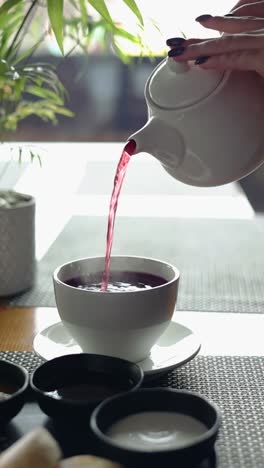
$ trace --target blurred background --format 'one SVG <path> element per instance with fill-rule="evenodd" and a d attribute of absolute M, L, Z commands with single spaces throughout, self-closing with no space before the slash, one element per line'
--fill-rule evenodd
<path fill-rule="evenodd" d="M 22 122 L 14 135 L 15 141 L 125 141 L 129 135 L 143 124 L 146 119 L 146 108 L 144 96 L 144 86 L 149 74 L 166 53 L 166 39 L 174 36 L 210 37 L 217 34 L 204 29 L 195 21 L 195 17 L 203 13 L 226 14 L 233 4 L 232 0 L 211 1 L 203 0 L 196 2 L 189 0 L 183 2 L 166 0 L 159 1 L 145 0 L 137 0 L 144 19 L 144 42 L 147 46 L 143 54 L 139 47 L 125 40 L 119 40 L 124 56 L 122 60 L 108 42 L 99 26 L 92 34 L 86 48 L 87 54 L 78 47 L 71 51 L 72 44 L 69 34 L 65 41 L 65 51 L 66 57 L 62 57 L 55 38 L 51 35 L 41 44 L 34 56 L 34 60 L 49 62 L 58 65 L 58 74 L 68 92 L 68 106 L 75 114 L 75 118 L 59 118 L 59 125 L 53 126 L 44 123 L 36 117 L 29 118 Z M 121 0 L 107 0 L 106 3 L 113 18 L 127 31 L 136 34 L 138 26 L 134 15 Z M 71 16 L 70 2 L 65 2 L 65 8 L 69 8 L 68 15 Z M 30 34 L 25 45 L 30 46 Z M 130 64 L 125 63 L 130 57 Z M 44 16 L 43 22 L 47 21 Z"/>
<path fill-rule="evenodd" d="M 164 0 L 160 1 L 144 0 L 136 0 L 144 19 L 144 29 L 140 26 L 135 16 L 122 0 L 106 0 L 106 4 L 114 21 L 126 31 L 142 38 L 143 48 L 121 36 L 114 44 L 98 19 L 98 12 L 89 5 L 90 25 L 89 38 L 82 42 L 80 31 L 74 23 L 74 1 L 64 1 L 64 14 L 69 20 L 68 32 L 64 41 L 64 57 L 61 53 L 53 33 L 46 34 L 29 62 L 47 62 L 56 66 L 59 77 L 68 92 L 66 107 L 74 113 L 74 117 L 59 116 L 57 125 L 46 122 L 34 115 L 21 120 L 11 135 L 12 141 L 23 142 L 54 142 L 58 141 L 71 142 L 123 142 L 146 122 L 147 110 L 144 95 L 144 87 L 147 79 L 152 70 L 167 53 L 166 38 L 180 36 L 205 38 L 215 36 L 219 33 L 204 29 L 195 19 L 198 15 L 207 13 L 216 14 L 227 14 L 235 4 L 235 0 L 201 0 L 197 2 L 192 0 L 176 1 Z M 256 211 L 263 211 L 264 203 L 264 170 L 261 168 L 252 175 L 239 182 Z M 28 49 L 36 40 L 37 28 L 48 31 L 48 18 L 46 10 L 42 8 L 39 12 L 38 25 L 30 25 L 23 39 L 23 48 Z"/>

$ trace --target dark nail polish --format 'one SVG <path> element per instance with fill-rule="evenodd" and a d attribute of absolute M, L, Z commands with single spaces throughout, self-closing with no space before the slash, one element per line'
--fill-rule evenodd
<path fill-rule="evenodd" d="M 195 61 L 195 65 L 200 65 L 206 62 L 210 57 L 208 56 L 202 56 L 198 57 Z"/>
<path fill-rule="evenodd" d="M 166 44 L 169 46 L 181 46 L 185 41 L 185 39 L 181 37 L 175 37 L 177 38 L 173 38 L 167 39 Z"/>
<path fill-rule="evenodd" d="M 224 17 L 234 17 L 235 15 L 231 13 L 224 15 Z"/>
<path fill-rule="evenodd" d="M 180 56 L 178 55 L 184 54 L 182 53 L 186 50 L 185 49 L 184 47 L 177 47 L 173 49 L 172 49 L 168 52 L 168 56 L 171 57 Z"/>
<path fill-rule="evenodd" d="M 212 15 L 208 14 L 206 14 L 198 16 L 195 20 L 199 22 L 202 22 L 208 20 L 212 18 Z"/>

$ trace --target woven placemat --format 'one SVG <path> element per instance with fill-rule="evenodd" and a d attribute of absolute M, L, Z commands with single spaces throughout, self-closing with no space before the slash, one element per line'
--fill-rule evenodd
<path fill-rule="evenodd" d="M 222 425 L 216 445 L 216 451 L 218 455 L 218 468 L 263 468 L 264 462 L 264 357 L 212 356 L 197 356 L 196 358 L 184 366 L 160 377 L 147 385 L 169 387 L 194 391 L 206 396 L 211 401 L 217 404 L 222 414 Z M 0 359 L 7 359 L 25 366 L 30 372 L 38 365 L 44 361 L 32 352 L 0 352 Z"/>
<path fill-rule="evenodd" d="M 257 313 L 264 313 L 264 217 L 251 220 L 234 220 L 151 218 L 118 217 L 116 221 L 113 249 L 113 254 L 123 254 L 153 257 L 172 263 L 179 268 L 181 275 L 177 309 L 181 310 L 222 312 Z M 10 301 L 10 305 L 27 306 L 55 306 L 52 278 L 52 273 L 57 266 L 72 259 L 88 256 L 104 255 L 107 217 L 76 217 L 71 219 L 38 266 L 38 276 L 35 288 L 25 294 Z"/>

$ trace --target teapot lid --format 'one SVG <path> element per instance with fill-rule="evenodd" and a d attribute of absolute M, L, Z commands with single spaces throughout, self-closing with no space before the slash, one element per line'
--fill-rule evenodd
<path fill-rule="evenodd" d="M 205 70 L 185 62 L 183 63 L 177 62 L 172 58 L 167 57 L 154 71 L 150 79 L 148 87 L 149 94 L 154 103 L 159 106 L 172 109 L 186 107 L 194 104 L 209 96 L 217 87 L 222 80 L 224 73 L 214 70 Z"/>

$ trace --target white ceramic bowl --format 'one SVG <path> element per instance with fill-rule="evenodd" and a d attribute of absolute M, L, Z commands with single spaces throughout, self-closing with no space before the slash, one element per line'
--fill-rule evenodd
<path fill-rule="evenodd" d="M 167 328 L 171 320 L 176 304 L 180 272 L 174 266 L 162 261 L 150 258 L 131 256 L 111 256 L 111 271 L 117 271 L 136 272 L 161 276 L 166 282 L 162 285 L 151 288 L 129 292 L 98 292 L 81 289 L 66 284 L 70 279 L 89 274 L 103 272 L 105 257 L 82 258 L 59 266 L 53 274 L 53 280 L 56 302 L 59 314 L 64 325 L 70 334 L 81 347 L 83 352 L 108 355 L 122 358 L 135 362 L 141 361 L 147 357 L 152 347 Z"/>

